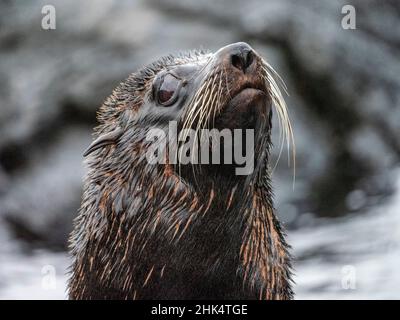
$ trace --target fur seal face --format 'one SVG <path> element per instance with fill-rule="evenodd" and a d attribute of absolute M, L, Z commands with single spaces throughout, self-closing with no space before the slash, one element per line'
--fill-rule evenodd
<path fill-rule="evenodd" d="M 155 108 L 161 109 L 159 112 L 161 117 L 166 114 L 168 118 L 182 122 L 182 126 L 191 128 L 195 126 L 200 128 L 211 127 L 217 122 L 217 126 L 224 128 L 235 128 L 254 127 L 257 117 L 268 116 L 270 108 L 270 99 L 266 82 L 263 76 L 262 59 L 246 44 L 240 43 L 224 47 L 214 54 L 206 54 L 194 64 L 190 62 L 182 65 L 170 65 L 157 74 L 153 82 L 153 88 L 150 102 Z M 232 117 L 232 112 L 237 115 Z"/>
<path fill-rule="evenodd" d="M 271 141 L 271 113 L 274 106 L 281 124 L 282 136 L 293 138 L 285 103 L 278 86 L 280 79 L 271 66 L 246 43 L 235 43 L 222 48 L 215 53 L 197 52 L 165 57 L 135 73 L 122 83 L 104 103 L 98 114 L 99 125 L 96 129 L 96 138 L 85 153 L 89 170 L 86 177 L 81 207 L 70 240 L 73 260 L 69 291 L 71 299 L 288 299 L 292 298 L 290 259 L 281 227 L 274 214 L 268 164 L 268 158 Z M 150 164 L 146 155 L 155 142 L 147 140 L 149 132 L 155 129 L 170 133 L 170 122 L 177 122 L 177 132 L 168 135 L 168 139 L 182 136 L 184 144 L 189 128 L 197 133 L 204 129 L 228 130 L 249 129 L 254 130 L 254 169 L 249 175 L 235 175 L 239 162 L 215 164 L 183 164 L 184 154 L 177 150 L 178 164 L 171 163 L 171 148 L 167 150 L 165 163 Z M 224 140 L 223 145 L 216 146 L 224 152 L 235 145 Z M 246 150 L 248 144 L 245 136 L 239 136 L 240 145 Z M 154 145 L 161 145 L 165 138 L 161 137 Z M 214 141 L 206 151 L 214 151 Z M 200 133 L 200 143 L 205 141 Z M 189 139 L 189 146 L 196 143 Z"/>
<path fill-rule="evenodd" d="M 136 142 L 143 141 L 143 134 L 156 127 L 165 130 L 171 121 L 178 122 L 178 134 L 187 129 L 194 129 L 196 134 L 203 129 L 231 130 L 242 129 L 253 129 L 255 134 L 254 154 L 256 169 L 264 166 L 267 161 L 270 145 L 272 103 L 276 106 L 285 138 L 292 138 L 291 126 L 288 117 L 284 100 L 275 79 L 283 83 L 269 64 L 263 59 L 247 43 L 235 43 L 222 48 L 215 53 L 197 52 L 165 57 L 138 72 L 132 76 L 114 93 L 122 101 L 126 109 L 122 106 L 113 111 L 113 118 L 110 124 L 115 127 L 100 133 L 99 138 L 93 143 L 85 154 L 86 155 L 99 148 L 116 142 L 127 129 L 139 131 L 135 136 Z M 234 160 L 232 165 L 206 166 L 216 172 L 233 174 L 233 168 L 238 165 Z M 218 153 L 224 154 L 224 147 L 233 148 L 233 145 L 225 146 L 229 143 L 223 140 Z M 107 122 L 106 116 L 111 112 L 105 109 L 100 115 L 100 120 Z M 241 144 L 245 145 L 244 131 Z M 104 105 L 115 104 L 114 100 Z M 178 151 L 178 163 L 181 155 Z M 179 174 L 183 173 L 179 165 Z M 115 118 L 118 111 L 121 113 Z"/>

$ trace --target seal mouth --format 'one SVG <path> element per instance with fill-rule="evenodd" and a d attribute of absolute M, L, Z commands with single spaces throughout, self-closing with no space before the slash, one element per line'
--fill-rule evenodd
<path fill-rule="evenodd" d="M 264 91 L 253 87 L 247 87 L 242 89 L 228 102 L 228 106 L 233 103 L 236 104 L 238 103 L 244 106 L 247 106 L 248 104 L 252 104 L 253 102 L 258 101 L 264 97 L 266 98 L 268 94 Z"/>
<path fill-rule="evenodd" d="M 232 96 L 232 97 L 226 104 L 222 109 L 222 112 L 228 111 L 233 111 L 232 108 L 237 112 L 243 113 L 252 112 L 254 111 L 252 107 L 256 105 L 256 106 L 261 105 L 267 105 L 268 95 L 265 89 L 258 86 L 250 85 L 246 85 L 239 89 L 237 93 Z"/>
<path fill-rule="evenodd" d="M 216 129 L 255 129 L 260 121 L 266 121 L 267 115 L 270 111 L 271 107 L 270 98 L 267 92 L 264 90 L 253 87 L 242 87 L 223 107 L 221 112 L 218 116 L 216 122 Z"/>
<path fill-rule="evenodd" d="M 269 94 L 267 89 L 264 84 L 261 77 L 256 77 L 256 79 L 246 79 L 243 85 L 240 86 L 231 96 L 232 98 L 228 100 L 226 105 L 230 104 L 236 100 L 240 100 L 242 104 L 243 103 L 250 103 L 254 100 L 258 100 L 261 96 L 262 97 L 268 98 Z"/>
<path fill-rule="evenodd" d="M 263 93 L 267 94 L 267 89 L 262 81 L 261 77 L 258 79 L 246 79 L 247 81 L 242 85 L 239 88 L 234 96 L 241 93 L 241 92 L 246 90 L 247 89 L 256 89 L 254 90 L 265 92 Z"/>
<path fill-rule="evenodd" d="M 259 88 L 251 86 L 246 86 L 238 91 L 233 97 L 232 100 L 239 96 L 246 96 L 251 97 L 260 95 L 267 95 L 267 93 L 263 90 Z"/>

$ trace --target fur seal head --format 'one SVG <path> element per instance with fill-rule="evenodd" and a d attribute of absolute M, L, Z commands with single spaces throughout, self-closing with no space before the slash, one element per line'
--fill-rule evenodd
<path fill-rule="evenodd" d="M 201 135 L 199 131 L 205 129 L 231 130 L 240 129 L 253 129 L 255 134 L 254 155 L 256 168 L 260 169 L 267 161 L 271 139 L 271 106 L 275 105 L 281 129 L 282 138 L 293 141 L 293 134 L 285 102 L 279 87 L 286 89 L 282 80 L 270 65 L 246 43 L 235 43 L 222 48 L 213 54 L 208 52 L 198 51 L 167 56 L 134 74 L 121 84 L 104 105 L 98 118 L 104 125 L 99 127 L 98 137 L 83 155 L 87 156 L 92 152 L 105 146 L 116 144 L 124 133 L 136 130 L 135 142 L 142 141 L 152 128 L 165 130 L 171 121 L 176 121 L 181 140 L 186 140 L 185 130 L 194 129 L 196 135 Z M 206 166 L 222 173 L 233 173 L 231 166 L 223 162 L 221 166 Z M 182 150 L 178 151 L 179 146 L 170 146 L 169 153 L 175 152 L 180 169 Z M 225 146 L 225 149 L 209 151 L 221 153 L 222 159 L 227 148 L 235 146 Z M 233 158 L 233 167 L 238 166 Z M 183 170 L 180 175 L 191 171 Z M 178 137 L 169 137 L 171 140 Z"/>

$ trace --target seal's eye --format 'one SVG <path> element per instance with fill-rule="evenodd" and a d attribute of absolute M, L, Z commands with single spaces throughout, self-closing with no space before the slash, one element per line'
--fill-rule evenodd
<path fill-rule="evenodd" d="M 166 74 L 164 78 L 163 78 L 158 90 L 158 101 L 161 105 L 168 106 L 174 103 L 176 100 L 178 96 L 178 92 L 181 84 L 180 80 L 170 74 Z"/>

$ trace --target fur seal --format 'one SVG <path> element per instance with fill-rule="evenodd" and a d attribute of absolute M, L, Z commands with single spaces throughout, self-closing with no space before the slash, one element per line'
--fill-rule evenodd
<path fill-rule="evenodd" d="M 271 129 L 272 105 L 277 112 L 284 133 L 291 137 L 292 133 L 285 103 L 280 90 L 280 78 L 268 63 L 246 43 L 240 42 L 223 47 L 216 52 L 193 51 L 164 57 L 133 74 L 117 87 L 101 107 L 98 116 L 99 125 L 94 132 L 96 138 L 85 153 L 89 170 L 85 180 L 82 202 L 70 239 L 70 250 L 73 260 L 69 285 L 69 298 L 74 299 L 291 299 L 293 295 L 291 284 L 291 260 L 283 230 L 274 213 L 268 161 L 271 147 Z M 248 175 L 238 175 L 233 172 L 238 163 L 202 164 L 150 164 L 145 155 L 150 145 L 145 136 L 155 127 L 167 132 L 170 121 L 177 121 L 179 133 L 185 128 L 246 129 L 254 129 L 254 170 Z"/>

